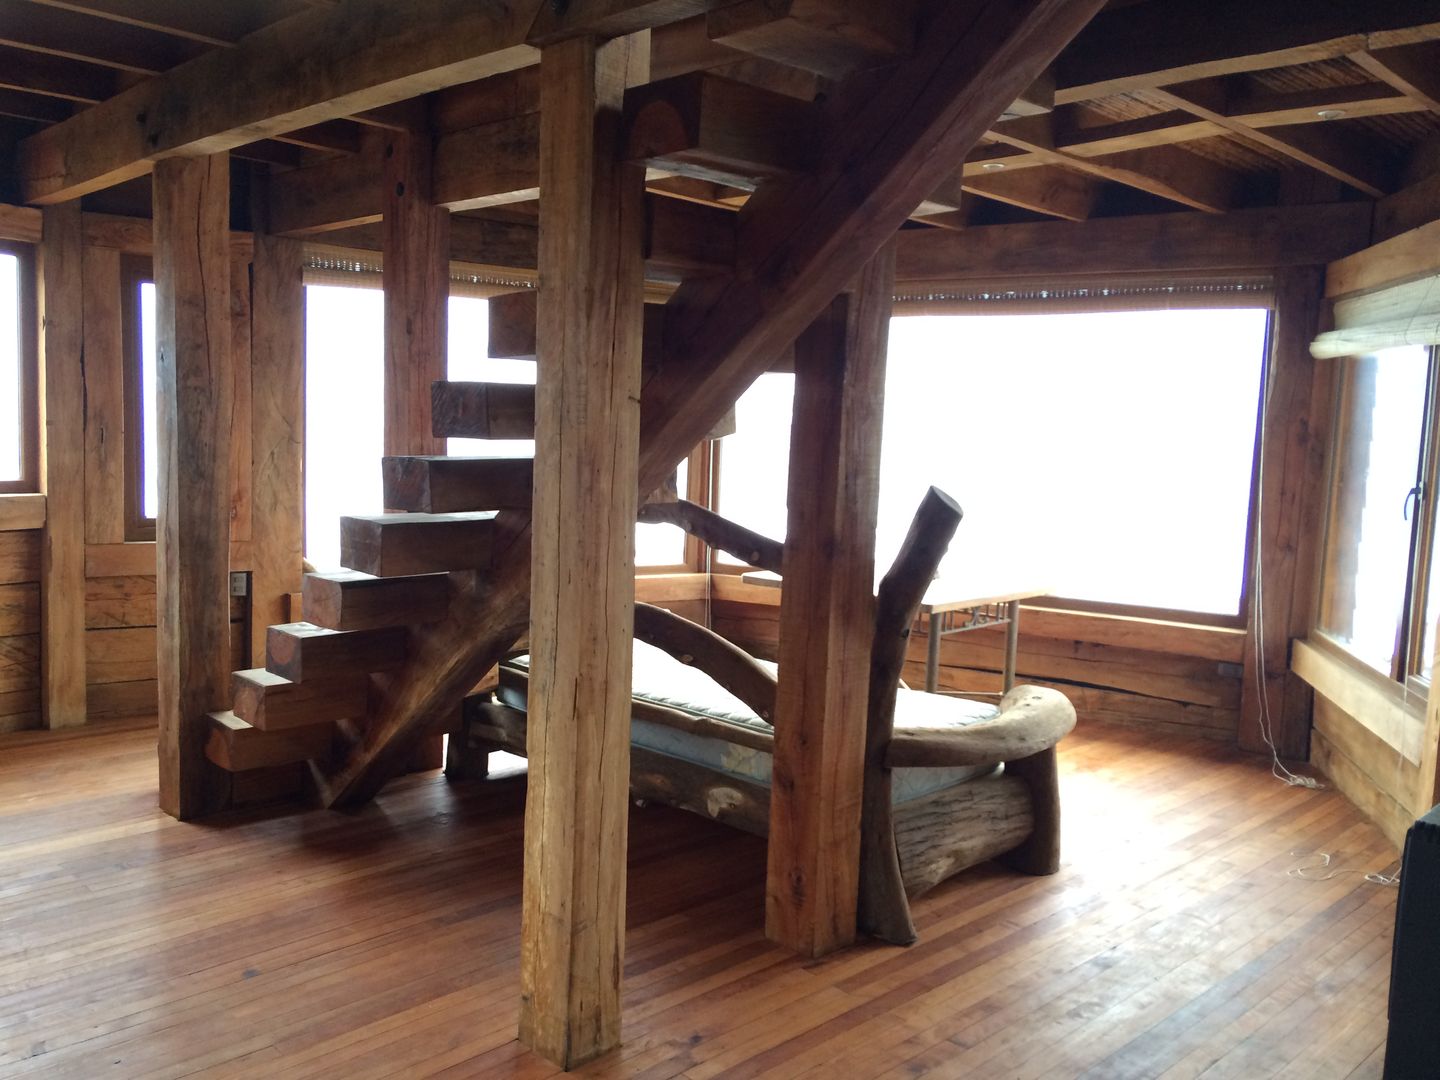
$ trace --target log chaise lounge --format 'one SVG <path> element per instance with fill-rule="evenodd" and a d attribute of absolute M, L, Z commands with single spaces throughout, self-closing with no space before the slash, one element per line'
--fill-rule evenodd
<path fill-rule="evenodd" d="M 876 638 L 872 658 L 862 826 L 860 917 L 862 930 L 900 945 L 916 940 L 907 902 L 955 873 L 994 857 L 1027 874 L 1053 873 L 1058 867 L 1059 809 L 1055 745 L 1074 725 L 1074 709 L 1061 693 L 1032 686 L 1016 686 L 996 705 L 908 690 L 900 686 L 900 670 L 917 607 L 960 518 L 959 508 L 933 488 L 919 510 L 904 548 L 877 593 Z M 758 659 L 713 632 L 660 608 L 636 604 L 633 679 L 631 787 L 634 796 L 683 808 L 759 835 L 768 833 L 776 667 Z M 493 747 L 524 754 L 528 657 L 517 657 L 501 666 L 497 690 L 468 704 L 462 739 L 468 758 Z"/>

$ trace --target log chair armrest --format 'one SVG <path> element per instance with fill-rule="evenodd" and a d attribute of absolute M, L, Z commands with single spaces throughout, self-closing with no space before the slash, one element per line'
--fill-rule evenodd
<path fill-rule="evenodd" d="M 1076 719 L 1074 707 L 1064 695 L 1052 689 L 1022 685 L 1014 688 L 1002 698 L 999 714 L 992 719 L 962 727 L 938 729 L 895 730 L 886 751 L 885 762 L 889 768 L 917 767 L 989 766 L 1030 757 L 1054 746 L 1073 729 Z"/>

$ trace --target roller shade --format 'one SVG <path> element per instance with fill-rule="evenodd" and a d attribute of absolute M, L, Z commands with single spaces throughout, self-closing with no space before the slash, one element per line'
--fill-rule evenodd
<path fill-rule="evenodd" d="M 1440 273 L 1417 280 L 1334 302 L 1333 315 L 1335 329 L 1319 335 L 1311 345 L 1311 354 L 1318 359 L 1370 354 L 1382 349 L 1411 345 L 1440 345 Z"/>
<path fill-rule="evenodd" d="M 894 298 L 894 316 L 933 315 L 999 315 L 1237 307 L 1269 307 L 1273 296 L 1273 282 L 1268 275 L 1250 277 L 1170 279 L 1162 281 L 1120 277 L 1071 281 L 1031 282 L 1009 286 L 980 285 L 971 283 L 899 290 Z"/>

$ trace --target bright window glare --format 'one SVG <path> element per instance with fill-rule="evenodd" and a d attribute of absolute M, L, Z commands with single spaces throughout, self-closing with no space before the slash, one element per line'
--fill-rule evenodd
<path fill-rule="evenodd" d="M 312 285 L 306 287 L 305 426 L 305 541 L 307 558 L 321 571 L 340 567 L 339 517 L 383 512 L 380 460 L 383 453 L 383 367 L 384 349 L 383 294 L 377 289 Z"/>
<path fill-rule="evenodd" d="M 635 564 L 637 568 L 678 566 L 684 562 L 684 548 L 685 532 L 676 526 L 668 524 L 636 523 Z M 681 462 L 676 473 L 676 485 L 678 497 L 686 498 L 688 471 L 688 460 Z"/>
<path fill-rule="evenodd" d="M 492 358 L 488 356 L 488 301 L 470 297 L 450 297 L 448 316 L 448 378 L 452 380 L 534 385 L 536 378 L 536 362 L 522 359 Z M 452 438 L 447 440 L 447 454 L 459 456 L 505 457 L 521 456 L 534 457 L 534 439 L 501 440 L 491 439 Z"/>
<path fill-rule="evenodd" d="M 158 516 L 158 437 L 159 423 L 157 393 L 157 333 L 156 290 L 153 282 L 141 282 L 140 289 L 141 357 L 140 396 L 142 443 L 141 449 L 143 474 L 142 517 L 153 520 Z"/>
<path fill-rule="evenodd" d="M 18 480 L 22 478 L 21 448 L 22 415 L 20 393 L 22 334 L 20 307 L 20 261 L 16 256 L 0 253 L 0 480 Z"/>
<path fill-rule="evenodd" d="M 786 373 L 767 373 L 760 376 L 736 403 L 736 432 L 721 439 L 720 472 L 717 513 L 773 539 L 784 541 L 787 528 L 787 490 L 791 418 L 795 377 Z M 731 556 L 716 551 L 717 560 L 733 563 Z"/>
<path fill-rule="evenodd" d="M 956 498 L 966 514 L 941 570 L 941 577 L 994 580 L 1016 578 L 1042 585 L 1058 597 L 1209 613 L 1238 614 L 1242 589 L 1260 383 L 1268 313 L 1260 308 L 1041 315 L 896 318 L 891 324 L 877 557 L 879 567 L 890 565 L 926 487 L 936 485 Z"/>

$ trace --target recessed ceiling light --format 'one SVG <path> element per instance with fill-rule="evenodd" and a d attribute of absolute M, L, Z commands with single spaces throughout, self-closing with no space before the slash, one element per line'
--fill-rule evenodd
<path fill-rule="evenodd" d="M 981 169 L 988 171 L 995 171 L 1002 170 L 1006 167 L 1005 163 L 998 161 L 990 161 L 982 164 Z"/>
<path fill-rule="evenodd" d="M 1318 110 L 1316 115 L 1319 119 L 1326 120 L 1334 120 L 1344 117 L 1347 113 L 1342 109 L 1327 108 Z"/>

